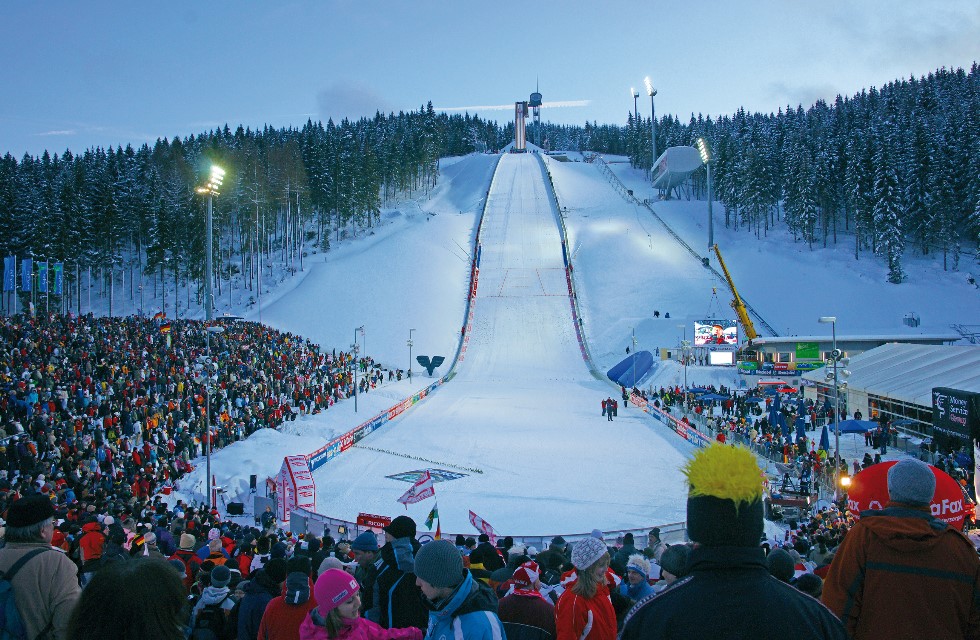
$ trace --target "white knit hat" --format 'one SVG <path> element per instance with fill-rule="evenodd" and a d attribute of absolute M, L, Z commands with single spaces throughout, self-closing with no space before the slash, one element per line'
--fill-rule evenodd
<path fill-rule="evenodd" d="M 577 569 L 582 570 L 587 569 L 596 563 L 607 551 L 605 543 L 601 540 L 590 536 L 574 543 L 571 558 L 573 564 Z"/>

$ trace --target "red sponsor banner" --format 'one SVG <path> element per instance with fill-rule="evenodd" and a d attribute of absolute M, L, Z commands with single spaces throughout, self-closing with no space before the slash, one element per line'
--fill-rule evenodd
<path fill-rule="evenodd" d="M 391 517 L 364 513 L 359 513 L 356 519 L 356 525 L 361 526 L 375 528 L 383 528 L 387 526 L 391 523 Z"/>
<path fill-rule="evenodd" d="M 884 509 L 889 501 L 887 478 L 888 470 L 898 461 L 886 461 L 866 468 L 854 476 L 848 492 L 848 510 L 854 519 L 859 519 L 862 511 Z M 962 530 L 964 520 L 967 514 L 966 504 L 963 493 L 958 482 L 948 474 L 929 464 L 932 473 L 936 476 L 936 486 L 930 506 L 931 515 L 958 530 Z"/>
<path fill-rule="evenodd" d="M 279 475 L 279 485 L 281 489 L 278 514 L 280 521 L 289 522 L 291 510 L 299 507 L 313 511 L 315 507 L 315 485 L 312 474 L 305 456 L 285 456 Z"/>

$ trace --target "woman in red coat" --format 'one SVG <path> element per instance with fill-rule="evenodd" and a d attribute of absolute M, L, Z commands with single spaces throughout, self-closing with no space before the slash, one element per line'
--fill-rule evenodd
<path fill-rule="evenodd" d="M 577 577 L 574 583 L 568 586 L 559 599 L 556 608 L 557 640 L 615 640 L 617 633 L 617 623 L 616 616 L 605 581 L 606 570 L 609 565 L 610 558 L 604 542 L 594 537 L 589 537 L 575 543 L 572 553 L 572 563 L 576 567 Z"/>

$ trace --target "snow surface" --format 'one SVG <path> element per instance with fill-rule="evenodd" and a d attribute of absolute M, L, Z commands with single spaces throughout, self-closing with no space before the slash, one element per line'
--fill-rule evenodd
<path fill-rule="evenodd" d="M 435 486 L 443 532 L 472 532 L 466 513 L 472 509 L 502 533 L 529 535 L 647 527 L 684 520 L 686 492 L 678 468 L 691 452 L 690 444 L 634 408 L 622 408 L 613 423 L 600 417 L 599 400 L 619 390 L 590 372 L 576 339 L 563 271 L 557 216 L 538 159 L 530 155 L 474 155 L 442 161 L 440 181 L 429 197 L 384 211 L 382 225 L 307 260 L 309 266 L 246 317 L 313 339 L 325 349 L 348 349 L 363 324 L 362 350 L 387 367 L 408 368 L 410 329 L 414 340 L 413 355 L 446 355 L 447 361 L 434 376 L 446 374 L 459 343 L 465 316 L 471 248 L 485 199 L 480 280 L 467 347 L 456 376 L 431 396 L 315 472 L 318 512 L 351 521 L 360 512 L 394 516 L 406 512 L 421 524 L 432 505 L 431 499 L 405 509 L 395 501 L 410 485 L 389 475 L 431 468 L 468 474 Z M 637 349 L 676 348 L 686 327 L 709 314 L 730 317 L 728 288 L 664 230 L 664 225 L 613 185 L 596 164 L 547 160 L 566 225 L 584 331 L 597 370 L 605 371 L 622 359 L 635 331 Z M 941 262 L 906 255 L 907 284 L 887 285 L 884 261 L 866 254 L 856 262 L 848 239 L 830 250 L 787 242 L 781 229 L 764 238 L 724 228 L 722 205 L 715 203 L 715 236 L 740 292 L 783 335 L 818 335 L 828 327 L 815 323 L 819 315 L 837 315 L 837 334 L 947 334 L 951 323 L 975 323 L 980 314 L 980 294 L 962 272 L 943 272 Z M 229 499 L 248 500 L 248 475 L 274 476 L 286 455 L 309 453 L 434 381 L 413 364 L 414 379 L 386 383 L 353 401 L 345 401 L 316 416 L 302 416 L 279 431 L 265 430 L 213 454 L 212 466 Z M 663 220 L 702 255 L 707 255 L 706 202 L 678 199 L 653 205 Z M 739 384 L 733 368 L 688 366 L 688 384 Z M 654 370 L 640 382 L 644 388 L 684 383 L 684 367 L 657 359 Z M 622 162 L 612 162 L 612 170 L 640 199 L 656 197 L 643 175 Z M 204 488 L 202 469 L 183 480 L 181 494 L 192 497 Z M 921 326 L 911 331 L 900 322 L 910 310 L 921 316 Z"/>

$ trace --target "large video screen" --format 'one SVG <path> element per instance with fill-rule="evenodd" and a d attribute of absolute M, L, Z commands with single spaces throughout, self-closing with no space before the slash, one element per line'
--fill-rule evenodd
<path fill-rule="evenodd" d="M 694 346 L 725 345 L 738 346 L 738 333 L 737 322 L 734 320 L 704 320 L 694 322 Z"/>

